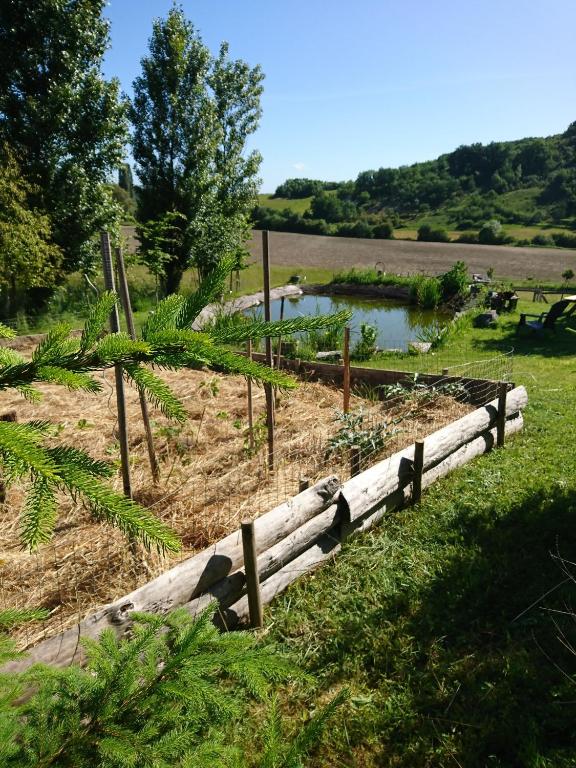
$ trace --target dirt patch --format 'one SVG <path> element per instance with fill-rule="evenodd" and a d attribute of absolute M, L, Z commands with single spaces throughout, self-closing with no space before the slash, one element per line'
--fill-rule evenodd
<path fill-rule="evenodd" d="M 452 243 L 448 244 L 390 240 L 377 240 L 318 236 L 270 232 L 270 252 L 271 264 L 279 266 L 310 267 L 323 268 L 334 271 L 356 267 L 376 267 L 395 274 L 413 274 L 421 272 L 432 275 L 446 271 L 458 260 L 463 260 L 473 273 L 485 273 L 492 266 L 497 278 L 534 279 L 559 281 L 563 271 L 569 268 L 576 269 L 576 251 L 568 249 L 526 248 L 507 246 L 486 246 Z M 253 259 L 261 260 L 261 232 L 254 232 L 249 246 Z"/>
<path fill-rule="evenodd" d="M 307 476 L 313 480 L 335 471 L 344 480 L 348 475 L 347 457 L 325 459 L 327 439 L 336 431 L 335 410 L 341 407 L 342 393 L 334 387 L 304 381 L 297 390 L 280 395 L 277 411 L 277 469 L 272 475 L 267 471 L 264 419 L 265 403 L 263 389 L 253 386 L 256 450 L 248 446 L 246 381 L 240 377 L 226 377 L 203 371 L 181 371 L 162 374 L 185 404 L 189 419 L 183 426 L 170 423 L 159 412 L 153 412 L 155 438 L 163 473 L 158 487 L 151 483 L 137 394 L 129 388 L 127 408 L 130 427 L 132 481 L 136 499 L 173 527 L 182 538 L 184 550 L 180 555 L 167 557 L 136 547 L 136 552 L 118 531 L 94 521 L 83 508 L 63 496 L 55 539 L 32 556 L 20 549 L 18 514 L 23 498 L 23 488 L 9 488 L 6 504 L 0 505 L 0 607 L 46 607 L 52 612 L 47 624 L 23 627 L 18 636 L 23 646 L 31 645 L 44 637 L 62 631 L 92 610 L 131 591 L 186 557 L 236 529 L 242 516 L 264 513 L 297 492 L 300 477 Z M 3 395 L 1 411 L 17 410 L 19 420 L 47 419 L 56 424 L 55 444 L 66 443 L 85 449 L 93 456 L 119 463 L 113 377 L 110 371 L 98 374 L 104 390 L 99 396 L 72 393 L 61 387 L 43 384 L 44 399 L 33 405 L 8 392 Z M 393 452 L 469 411 L 470 407 L 441 396 L 395 427 L 399 429 L 378 458 Z M 353 396 L 352 409 L 363 408 L 369 422 L 391 421 L 391 414 L 379 403 Z M 118 472 L 111 483 L 120 492 L 121 482 Z M 393 410 L 394 422 L 401 416 L 401 411 Z"/>

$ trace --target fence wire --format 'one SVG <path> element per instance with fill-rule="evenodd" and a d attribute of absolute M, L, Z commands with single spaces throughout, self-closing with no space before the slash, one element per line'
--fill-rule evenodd
<path fill-rule="evenodd" d="M 361 470 L 366 468 L 458 418 L 495 397 L 495 381 L 512 381 L 512 353 L 453 364 L 423 355 L 398 359 L 395 364 L 405 372 L 392 375 L 393 381 L 353 381 L 350 414 L 342 415 L 342 386 L 305 380 L 294 393 L 279 393 L 276 411 L 276 441 L 273 472 L 268 466 L 263 391 L 256 388 L 254 404 L 254 447 L 250 446 L 246 426 L 246 383 L 239 377 L 221 377 L 209 372 L 180 372 L 168 375 L 168 382 L 188 406 L 190 419 L 187 428 L 174 427 L 159 417 L 154 429 L 162 463 L 162 483 L 155 487 L 150 480 L 136 394 L 130 393 L 127 406 L 131 428 L 132 472 L 136 499 L 175 529 L 182 539 L 183 551 L 177 556 L 166 556 L 137 547 L 136 553 L 120 533 L 94 522 L 87 512 L 62 498 L 62 514 L 53 540 L 33 556 L 19 549 L 17 511 L 23 497 L 20 489 L 0 509 L 0 607 L 45 607 L 52 613 L 47 623 L 23 626 L 18 636 L 23 648 L 60 632 L 99 607 L 132 591 L 172 566 L 236 530 L 242 518 L 258 516 L 297 494 L 304 477 L 310 484 L 332 473 L 344 483 L 357 468 L 358 450 Z M 49 386 L 44 406 L 17 404 L 21 421 L 61 412 L 68 416 L 79 444 L 95 455 L 106 456 L 114 436 L 115 420 L 112 398 L 103 408 L 100 400 L 88 413 L 83 399 Z M 432 382 L 414 370 L 415 359 L 428 374 L 434 374 Z M 102 380 L 110 386 L 110 373 L 102 373 Z M 65 428 L 61 441 L 72 441 Z"/>

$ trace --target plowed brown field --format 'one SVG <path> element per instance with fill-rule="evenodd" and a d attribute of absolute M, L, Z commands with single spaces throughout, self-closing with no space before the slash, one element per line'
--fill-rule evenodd
<path fill-rule="evenodd" d="M 270 253 L 273 264 L 280 266 L 315 267 L 338 270 L 356 267 L 373 267 L 379 262 L 378 267 L 388 272 L 400 274 L 423 272 L 429 274 L 435 274 L 446 270 L 458 259 L 465 261 L 471 272 L 484 273 L 493 266 L 496 277 L 523 280 L 530 278 L 561 282 L 561 273 L 570 268 L 576 272 L 576 251 L 569 249 L 543 248 L 524 248 L 508 246 L 491 246 L 448 243 L 429 243 L 394 240 L 377 240 L 304 235 L 288 233 L 270 232 Z M 261 232 L 254 232 L 249 247 L 254 258 L 260 259 L 261 249 Z"/>

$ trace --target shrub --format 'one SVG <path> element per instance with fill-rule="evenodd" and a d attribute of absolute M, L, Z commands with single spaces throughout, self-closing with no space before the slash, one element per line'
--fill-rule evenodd
<path fill-rule="evenodd" d="M 478 242 L 481 244 L 486 244 L 493 245 L 502 244 L 506 241 L 507 237 L 502 227 L 502 225 L 498 220 L 492 219 L 485 224 L 480 230 L 478 234 Z"/>
<path fill-rule="evenodd" d="M 419 228 L 417 237 L 418 241 L 431 242 L 443 242 L 445 243 L 450 242 L 450 237 L 445 228 L 428 224 L 422 224 Z"/>
<path fill-rule="evenodd" d="M 576 248 L 576 233 L 575 235 L 567 233 L 553 233 L 551 237 L 552 237 L 554 244 L 559 247 L 568 248 Z"/>
<path fill-rule="evenodd" d="M 443 299 L 448 300 L 456 296 L 462 296 L 467 293 L 470 280 L 467 265 L 462 261 L 456 261 L 452 268 L 441 276 L 440 281 Z"/>
<path fill-rule="evenodd" d="M 361 324 L 361 337 L 352 351 L 351 357 L 356 360 L 366 360 L 370 359 L 376 350 L 377 329 L 366 323 Z"/>
<path fill-rule="evenodd" d="M 417 303 L 422 307 L 428 309 L 432 309 L 438 306 L 442 298 L 442 289 L 440 280 L 435 277 L 428 278 L 422 277 L 417 282 L 415 290 Z"/>
<path fill-rule="evenodd" d="M 555 243 L 551 236 L 542 234 L 538 234 L 533 237 L 531 241 L 533 245 L 543 247 L 550 247 L 555 245 Z"/>
<path fill-rule="evenodd" d="M 473 233 L 464 233 L 457 238 L 455 242 L 459 243 L 472 244 L 478 244 L 479 242 L 478 235 Z"/>
<path fill-rule="evenodd" d="M 393 228 L 392 224 L 388 220 L 373 226 L 373 237 L 379 239 L 389 239 L 393 238 Z"/>

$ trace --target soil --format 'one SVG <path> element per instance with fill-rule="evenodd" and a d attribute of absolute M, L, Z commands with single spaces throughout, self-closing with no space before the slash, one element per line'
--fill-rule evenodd
<path fill-rule="evenodd" d="M 447 244 L 394 240 L 380 240 L 318 236 L 276 232 L 270 232 L 269 241 L 271 263 L 278 266 L 313 267 L 336 271 L 350 269 L 354 267 L 376 267 L 392 274 L 408 274 L 423 273 L 433 275 L 445 272 L 458 260 L 464 260 L 471 273 L 485 274 L 490 267 L 494 268 L 495 279 L 509 278 L 560 281 L 562 273 L 569 268 L 576 270 L 576 251 L 568 249 L 476 245 L 452 243 Z M 249 247 L 254 260 L 261 261 L 261 232 L 254 232 Z"/>

